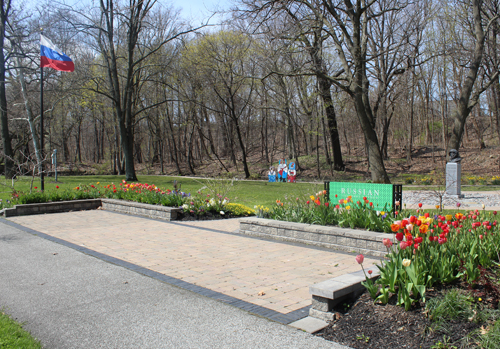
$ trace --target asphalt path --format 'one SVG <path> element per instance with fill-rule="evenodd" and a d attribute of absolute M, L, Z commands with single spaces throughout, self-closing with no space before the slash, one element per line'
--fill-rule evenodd
<path fill-rule="evenodd" d="M 299 348 L 347 348 L 284 325 L 251 314 L 226 304 L 168 284 L 96 258 L 14 227 L 4 219 L 0 219 L 0 307 L 18 321 L 25 323 L 24 327 L 40 340 L 44 347 L 53 349 L 92 348 Z"/>

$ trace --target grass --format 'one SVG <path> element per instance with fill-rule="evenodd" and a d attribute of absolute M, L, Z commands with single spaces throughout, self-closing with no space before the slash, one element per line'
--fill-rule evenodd
<path fill-rule="evenodd" d="M 426 307 L 429 312 L 429 318 L 435 322 L 440 323 L 452 320 L 467 320 L 475 317 L 474 298 L 469 294 L 457 289 L 451 289 L 442 297 L 431 298 L 427 303 Z"/>
<path fill-rule="evenodd" d="M 469 292 L 458 289 L 451 289 L 442 296 L 430 299 L 426 305 L 426 309 L 433 324 L 432 329 L 437 330 L 446 331 L 448 322 L 456 321 L 463 322 L 471 321 L 479 324 L 483 324 L 480 329 L 474 330 L 461 340 L 469 347 L 491 349 L 495 349 L 500 347 L 500 311 L 497 309 L 489 309 L 481 307 L 480 304 Z M 438 343 L 431 348 L 457 348 L 454 346 L 446 346 L 446 335 L 442 343 Z"/>
<path fill-rule="evenodd" d="M 294 198 L 305 199 L 311 195 L 323 189 L 323 183 L 271 183 L 264 181 L 249 181 L 235 180 L 231 189 L 227 195 L 232 202 L 239 203 L 252 208 L 256 205 L 262 205 L 268 207 L 274 205 L 277 199 Z M 45 177 L 45 191 L 56 190 L 56 184 L 61 189 L 70 189 L 80 186 L 99 183 L 103 186 L 111 183 L 119 184 L 125 176 L 99 175 L 91 176 L 59 176 L 57 184 L 52 177 Z M 179 183 L 182 191 L 193 194 L 210 184 L 211 180 L 196 179 L 187 177 L 142 175 L 138 176 L 139 182 L 153 184 L 164 189 L 173 189 L 175 180 Z M 21 177 L 14 183 L 14 187 L 17 192 L 28 193 L 32 184 L 35 191 L 40 189 L 40 181 L 38 177 L 31 183 L 31 177 Z M 12 199 L 12 182 L 0 178 L 0 197 L 4 202 Z M 500 191 L 500 186 L 470 186 L 466 185 L 461 187 L 463 192 L 472 191 Z M 403 190 L 432 190 L 441 191 L 443 186 L 413 186 L 403 185 Z"/>
<path fill-rule="evenodd" d="M 496 320 L 491 326 L 489 326 L 485 329 L 483 328 L 475 331 L 471 336 L 477 338 L 478 346 L 485 349 L 496 349 L 500 347 L 500 320 Z"/>
<path fill-rule="evenodd" d="M 22 325 L 13 320 L 10 316 L 1 311 L 0 314 L 0 348 L 5 349 L 21 349 L 42 348 L 42 347 L 39 341 L 34 339 L 29 333 L 22 328 Z"/>
<path fill-rule="evenodd" d="M 263 205 L 269 207 L 275 203 L 277 199 L 282 199 L 287 196 L 290 198 L 305 198 L 323 189 L 323 183 L 312 184 L 310 183 L 272 183 L 261 181 L 243 181 L 233 181 L 233 186 L 227 195 L 231 202 L 239 203 L 252 208 L 256 205 Z M 59 186 L 59 190 L 72 189 L 78 186 L 94 184 L 98 182 L 102 185 L 106 185 L 112 183 L 118 184 L 125 178 L 123 176 L 94 175 L 96 176 L 70 176 L 66 177 L 58 176 L 58 183 L 55 183 L 53 178 L 50 177 L 45 179 L 45 191 L 56 190 L 56 186 Z M 173 189 L 175 180 L 180 186 L 182 191 L 193 194 L 205 187 L 210 186 L 213 180 L 194 179 L 185 177 L 163 176 L 145 176 L 138 176 L 139 182 L 144 183 L 153 184 L 160 188 L 167 189 Z M 0 181 L 0 197 L 4 202 L 12 199 L 12 195 L 11 182 L 4 179 Z M 32 178 L 27 177 L 23 177 L 15 182 L 14 187 L 17 192 L 29 193 Z M 33 183 L 33 190 L 40 190 L 40 182 L 38 178 Z M 202 191 L 208 192 L 208 187 Z"/>

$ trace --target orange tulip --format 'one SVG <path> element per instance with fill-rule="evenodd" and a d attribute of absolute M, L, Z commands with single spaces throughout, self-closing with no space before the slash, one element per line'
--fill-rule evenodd
<path fill-rule="evenodd" d="M 420 233 L 425 234 L 427 233 L 428 229 L 428 225 L 424 224 L 422 224 L 419 229 Z"/>
<path fill-rule="evenodd" d="M 391 224 L 391 229 L 394 233 L 395 232 L 399 231 L 400 227 L 400 225 L 398 224 L 393 224 L 395 223 Z"/>

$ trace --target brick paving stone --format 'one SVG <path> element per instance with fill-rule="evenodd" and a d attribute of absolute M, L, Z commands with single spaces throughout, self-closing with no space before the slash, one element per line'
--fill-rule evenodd
<path fill-rule="evenodd" d="M 101 210 L 94 210 L 30 216 L 11 217 L 10 220 L 29 228 L 98 252 L 151 270 L 172 277 L 284 314 L 291 312 L 311 304 L 310 285 L 348 273 L 360 270 L 353 254 L 324 250 L 302 246 L 258 239 L 237 235 L 239 227 L 239 219 L 230 219 L 217 221 L 167 222 L 132 216 Z M 374 264 L 378 260 L 365 256 L 365 265 Z M 258 296 L 262 290 L 266 294 Z"/>

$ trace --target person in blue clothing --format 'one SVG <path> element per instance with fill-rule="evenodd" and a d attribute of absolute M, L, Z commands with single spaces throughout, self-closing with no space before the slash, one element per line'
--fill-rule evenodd
<path fill-rule="evenodd" d="M 268 175 L 269 182 L 276 182 L 276 172 L 274 167 L 272 165 L 269 170 Z"/>
<path fill-rule="evenodd" d="M 278 169 L 277 167 L 278 177 L 278 181 L 281 182 L 286 182 L 287 174 L 287 167 L 286 160 L 284 159 L 280 159 L 279 162 Z"/>

